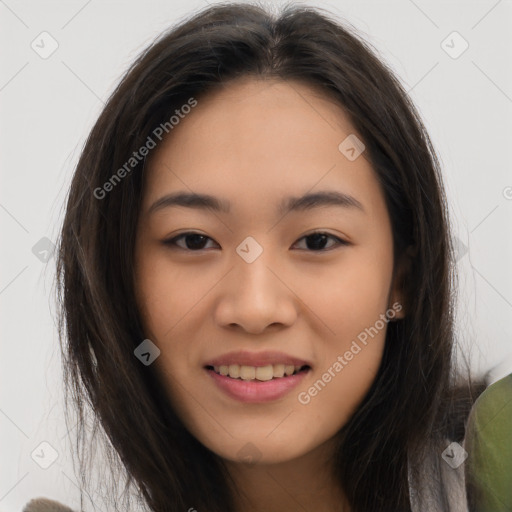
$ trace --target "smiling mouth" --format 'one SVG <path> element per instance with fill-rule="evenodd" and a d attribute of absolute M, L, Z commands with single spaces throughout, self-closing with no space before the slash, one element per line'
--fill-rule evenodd
<path fill-rule="evenodd" d="M 235 380 L 252 381 L 267 381 L 289 377 L 296 374 L 309 371 L 311 369 L 309 365 L 298 366 L 279 364 L 260 366 L 249 366 L 234 364 L 230 365 L 213 366 L 209 365 L 204 368 L 218 374 Z"/>

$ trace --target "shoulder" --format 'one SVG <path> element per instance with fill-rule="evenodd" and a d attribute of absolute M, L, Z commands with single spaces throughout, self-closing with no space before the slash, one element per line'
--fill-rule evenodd
<path fill-rule="evenodd" d="M 511 421 L 512 417 L 512 374 L 510 374 L 491 385 L 479 396 L 474 405 L 470 419 L 470 422 L 476 426 L 480 432 L 495 425 L 496 420 L 505 421 Z"/>
<path fill-rule="evenodd" d="M 512 507 L 512 497 L 510 493 L 510 476 L 512 469 L 512 373 L 491 385 L 479 396 L 472 409 L 468 422 L 465 445 L 468 453 L 468 478 L 477 506 L 476 510 L 494 510 L 498 511 L 511 510 L 507 507 Z"/>
<path fill-rule="evenodd" d="M 512 449 L 512 442 L 504 442 L 510 439 L 510 433 L 512 429 L 512 374 L 501 379 L 490 386 L 478 397 L 472 409 L 468 420 L 467 433 L 467 438 L 468 446 L 472 447 L 489 445 L 503 442 L 502 448 Z"/>
<path fill-rule="evenodd" d="M 56 501 L 45 498 L 34 498 L 24 506 L 22 512 L 75 512 L 74 510 Z"/>

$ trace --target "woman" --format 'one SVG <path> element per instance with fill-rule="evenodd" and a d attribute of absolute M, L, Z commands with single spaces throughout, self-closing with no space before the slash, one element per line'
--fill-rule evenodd
<path fill-rule="evenodd" d="M 67 385 L 79 415 L 78 433 L 81 475 L 87 475 L 85 417 L 90 403 L 98 430 L 107 432 L 107 457 L 113 468 L 117 459 L 143 510 L 251 511 L 270 510 L 361 511 L 466 510 L 463 465 L 449 467 L 440 456 L 453 440 L 462 442 L 464 420 L 472 399 L 460 408 L 453 392 L 458 381 L 452 356 L 454 270 L 445 197 L 437 157 L 418 114 L 394 75 L 356 34 L 316 8 L 291 6 L 275 17 L 259 6 L 235 3 L 212 6 L 180 23 L 142 53 L 111 96 L 88 139 L 73 178 L 60 243 L 58 264 L 62 339 Z M 117 508 L 115 478 L 110 493 L 93 497 Z M 120 510 L 135 510 L 126 491 Z"/>

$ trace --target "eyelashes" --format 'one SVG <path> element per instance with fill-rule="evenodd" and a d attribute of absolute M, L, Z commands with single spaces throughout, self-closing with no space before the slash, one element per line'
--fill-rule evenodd
<path fill-rule="evenodd" d="M 316 247 L 313 249 L 300 249 L 310 252 L 326 252 L 331 250 L 340 246 L 348 246 L 350 243 L 332 234 L 321 231 L 315 231 L 300 238 L 294 245 L 301 240 L 307 240 L 310 246 Z M 165 245 L 168 246 L 172 249 L 179 249 L 190 252 L 198 252 L 206 249 L 204 246 L 206 241 L 210 240 L 213 241 L 210 237 L 199 233 L 191 232 L 187 232 L 161 242 Z M 334 245 L 328 248 L 323 247 L 328 239 L 336 241 Z M 185 240 L 185 247 L 178 244 L 180 240 Z"/>

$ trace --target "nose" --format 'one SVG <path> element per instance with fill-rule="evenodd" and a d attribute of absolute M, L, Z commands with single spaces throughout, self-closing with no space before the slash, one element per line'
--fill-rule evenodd
<path fill-rule="evenodd" d="M 220 300 L 218 301 L 215 313 L 215 319 L 218 326 L 233 328 L 238 327 L 251 334 L 260 334 L 271 326 L 290 326 L 295 322 L 298 310 L 298 300 L 286 278 L 283 272 L 275 269 L 270 259 L 266 257 L 264 252 L 260 257 L 251 263 L 247 263 L 241 259 L 235 262 L 234 268 L 230 271 L 223 281 Z"/>

